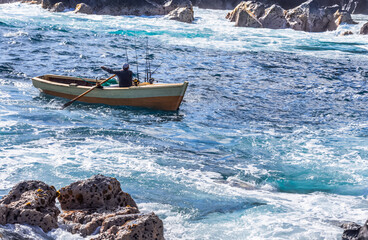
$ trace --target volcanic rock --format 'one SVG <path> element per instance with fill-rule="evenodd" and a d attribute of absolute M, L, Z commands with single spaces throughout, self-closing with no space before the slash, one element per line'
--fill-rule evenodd
<path fill-rule="evenodd" d="M 55 205 L 55 200 L 57 196 L 57 193 L 54 187 L 51 187 L 40 181 L 26 181 L 20 183 L 13 187 L 9 194 L 0 200 L 0 224 L 3 225 L 8 223 L 15 224 L 13 223 L 28 224 L 38 226 L 44 231 L 46 232 L 58 227 L 57 221 L 57 217 L 60 212 L 58 208 Z"/>
<path fill-rule="evenodd" d="M 111 218 L 123 217 L 127 215 L 130 215 L 139 213 L 138 209 L 133 207 L 120 207 L 116 209 L 109 211 L 105 209 L 96 209 L 82 210 L 64 211 L 60 216 L 63 220 L 64 224 L 70 227 L 68 230 L 73 233 L 78 233 L 85 237 L 94 233 L 96 229 L 104 225 L 106 225 L 105 227 L 101 228 L 100 232 L 104 232 L 111 228 L 111 224 L 107 229 L 107 222 L 111 222 Z M 131 219 L 127 219 L 124 223 L 128 221 Z"/>
<path fill-rule="evenodd" d="M 362 26 L 360 30 L 360 34 L 367 35 L 368 33 L 368 22 L 366 23 Z"/>
<path fill-rule="evenodd" d="M 129 206 L 137 208 L 137 206 L 135 202 L 128 193 L 126 193 L 121 190 L 120 183 L 114 178 L 106 177 L 102 175 L 96 175 L 91 178 L 86 180 L 82 180 L 71 184 L 68 186 L 64 187 L 59 190 L 60 193 L 58 199 L 61 205 L 62 210 L 69 210 L 92 209 L 115 209 L 119 207 L 124 207 Z"/>
<path fill-rule="evenodd" d="M 149 214 L 135 214 L 115 217 L 110 219 L 105 220 L 100 230 L 105 230 L 105 232 L 100 234 L 97 238 L 91 238 L 94 240 L 104 240 L 109 239 L 113 240 L 118 239 L 126 240 L 133 239 L 145 239 L 149 240 L 153 239 L 158 240 L 164 240 L 163 233 L 163 225 L 161 220 L 153 213 Z"/>
<path fill-rule="evenodd" d="M 181 22 L 192 23 L 194 20 L 194 12 L 192 8 L 190 7 L 184 7 L 180 8 L 177 8 L 169 13 L 167 16 L 169 20 L 176 20 Z"/>
<path fill-rule="evenodd" d="M 64 223 L 68 226 L 68 230 L 73 233 L 77 233 L 85 237 L 92 234 L 100 234 L 94 239 L 164 239 L 163 234 L 163 223 L 154 213 L 146 214 L 139 213 L 138 207 L 130 195 L 122 191 L 120 187 L 120 183 L 114 178 L 106 177 L 102 175 L 96 175 L 89 179 L 73 183 L 59 190 L 60 194 L 58 198 L 64 212 L 60 215 Z"/>

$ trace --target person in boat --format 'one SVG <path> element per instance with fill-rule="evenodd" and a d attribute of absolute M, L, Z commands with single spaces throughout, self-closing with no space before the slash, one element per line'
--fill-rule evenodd
<path fill-rule="evenodd" d="M 119 87 L 128 87 L 132 86 L 132 79 L 133 75 L 132 71 L 129 70 L 129 64 L 127 63 L 126 62 L 123 66 L 123 70 L 113 70 L 104 66 L 101 66 L 102 69 L 107 72 L 111 74 L 115 74 L 118 76 L 119 82 Z"/>

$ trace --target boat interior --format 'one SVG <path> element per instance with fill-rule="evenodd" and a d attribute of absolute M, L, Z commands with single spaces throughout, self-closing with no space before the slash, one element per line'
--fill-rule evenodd
<path fill-rule="evenodd" d="M 75 84 L 81 86 L 92 86 L 96 85 L 96 80 L 92 79 L 84 78 L 79 78 L 62 76 L 52 75 L 46 75 L 39 77 L 42 79 L 58 83 L 67 84 Z"/>

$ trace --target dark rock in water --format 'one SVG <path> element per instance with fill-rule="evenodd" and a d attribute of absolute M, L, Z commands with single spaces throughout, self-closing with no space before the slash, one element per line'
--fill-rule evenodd
<path fill-rule="evenodd" d="M 137 208 L 137 206 L 135 202 L 128 193 L 126 193 L 121 190 L 120 183 L 114 178 L 106 177 L 102 175 L 96 175 L 91 178 L 86 180 L 82 180 L 71 184 L 68 186 L 64 187 L 59 190 L 60 194 L 58 198 L 61 205 L 62 210 L 69 210 L 92 209 L 115 209 L 119 207 L 124 207 L 129 206 Z"/>
<path fill-rule="evenodd" d="M 167 15 L 168 19 L 172 20 L 176 20 L 181 22 L 192 23 L 194 20 L 194 12 L 192 8 L 190 7 L 180 7 L 182 8 L 177 8 L 172 11 Z"/>
<path fill-rule="evenodd" d="M 353 35 L 353 32 L 351 31 L 346 31 L 342 33 L 341 32 L 340 36 L 344 36 Z"/>
<path fill-rule="evenodd" d="M 154 213 L 146 214 L 139 213 L 137 206 L 133 199 L 126 193 L 121 190 L 119 182 L 114 178 L 106 177 L 102 175 L 97 175 L 89 179 L 83 181 L 79 181 L 61 189 L 59 199 L 61 207 L 65 211 L 60 215 L 64 222 L 72 233 L 78 233 L 84 237 L 92 234 L 99 233 L 95 239 L 164 239 L 163 234 L 163 223 Z"/>
<path fill-rule="evenodd" d="M 20 0 L 0 0 L 0 4 L 1 4 L 11 3 L 16 2 Z"/>
<path fill-rule="evenodd" d="M 368 240 L 368 219 L 363 226 L 360 226 L 360 225 L 353 222 L 349 222 L 341 224 L 340 227 L 344 229 L 345 229 L 342 236 L 342 240 Z"/>
<path fill-rule="evenodd" d="M 52 12 L 61 12 L 65 11 L 66 8 L 65 7 L 63 3 L 61 2 L 57 3 L 49 10 Z"/>
<path fill-rule="evenodd" d="M 15 224 L 13 223 L 28 224 L 38 226 L 46 232 L 58 227 L 57 221 L 57 217 L 60 212 L 58 208 L 55 205 L 55 200 L 57 196 L 57 193 L 54 187 L 51 187 L 44 183 L 39 181 L 25 181 L 27 182 L 22 182 L 13 187 L 13 189 L 4 198 L 0 200 L 0 224 L 4 225 L 8 223 Z"/>
<path fill-rule="evenodd" d="M 362 26 L 360 30 L 360 34 L 367 35 L 368 33 L 368 22 L 366 23 Z"/>
<path fill-rule="evenodd" d="M 74 12 L 77 13 L 91 14 L 93 13 L 93 9 L 88 5 L 84 3 L 79 3 L 81 4 L 77 4 Z"/>
<path fill-rule="evenodd" d="M 172 0 L 168 1 L 160 0 L 61 0 L 65 7 L 66 8 L 76 8 L 76 12 L 90 14 L 94 13 L 104 15 L 148 15 L 146 16 L 155 15 L 164 15 L 175 9 L 179 7 L 191 7 L 192 9 L 192 4 L 190 0 Z M 54 5 L 61 1 L 59 0 L 42 0 L 42 7 L 49 10 L 55 8 Z"/>
<path fill-rule="evenodd" d="M 358 240 L 368 240 L 368 219 L 365 223 L 360 229 L 358 236 Z"/>

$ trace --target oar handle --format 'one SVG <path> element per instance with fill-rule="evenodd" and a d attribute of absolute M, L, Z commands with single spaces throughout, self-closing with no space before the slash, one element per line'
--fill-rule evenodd
<path fill-rule="evenodd" d="M 116 76 L 117 75 L 114 75 L 106 79 L 101 82 L 100 83 L 96 82 L 96 86 L 91 87 L 91 88 L 82 94 L 76 97 L 70 101 L 63 105 L 61 109 L 63 109 L 67 107 L 77 100 L 90 92 L 99 86 Z"/>

